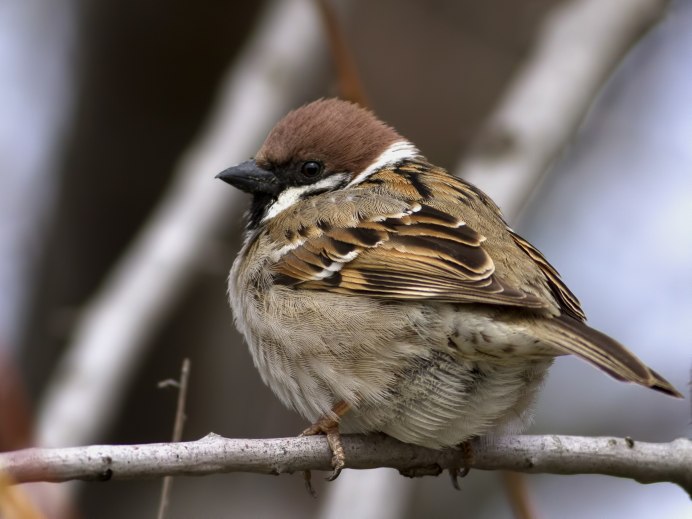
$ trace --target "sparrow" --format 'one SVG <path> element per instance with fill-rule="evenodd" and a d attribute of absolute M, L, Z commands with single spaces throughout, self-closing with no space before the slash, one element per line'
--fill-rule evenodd
<path fill-rule="evenodd" d="M 252 195 L 242 247 L 230 271 L 228 293 L 237 327 L 244 337 L 262 379 L 284 403 L 314 424 L 302 434 L 325 434 L 333 453 L 333 480 L 346 460 L 339 433 L 384 433 L 401 441 L 436 449 L 459 446 L 474 437 L 520 431 L 528 421 L 531 404 L 555 357 L 572 353 L 619 380 L 633 382 L 679 398 L 681 393 L 614 339 L 588 326 L 580 303 L 542 253 L 508 226 L 496 204 L 483 191 L 430 163 L 412 143 L 367 110 L 349 102 L 324 98 L 292 111 L 275 125 L 254 158 L 219 173 L 220 179 Z"/>

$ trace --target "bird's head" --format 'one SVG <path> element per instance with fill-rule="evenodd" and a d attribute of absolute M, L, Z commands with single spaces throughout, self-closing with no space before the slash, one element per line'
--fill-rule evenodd
<path fill-rule="evenodd" d="M 278 122 L 270 132 L 255 158 L 221 172 L 217 177 L 239 189 L 252 194 L 254 198 L 250 216 L 250 224 L 255 226 L 267 221 L 302 199 L 324 193 L 356 186 L 380 169 L 418 156 L 418 149 L 392 128 L 378 119 L 369 111 L 349 102 L 336 99 L 325 99 L 313 102 L 291 112 Z"/>

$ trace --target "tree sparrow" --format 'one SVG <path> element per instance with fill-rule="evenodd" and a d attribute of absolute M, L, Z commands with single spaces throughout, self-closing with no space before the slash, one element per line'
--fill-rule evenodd
<path fill-rule="evenodd" d="M 432 448 L 456 446 L 471 438 L 493 432 L 518 431 L 554 357 L 575 354 L 619 380 L 633 382 L 679 398 L 679 391 L 619 343 L 586 324 L 579 302 L 540 252 L 508 227 L 495 203 L 476 187 L 429 163 L 414 145 L 368 111 L 348 102 L 329 98 L 313 102 L 288 114 L 272 129 L 255 158 L 219 173 L 218 178 L 253 195 L 244 244 L 229 274 L 229 296 L 237 327 L 244 336 L 263 380 L 284 403 L 315 424 L 303 434 L 325 433 L 333 452 L 334 478 L 343 466 L 344 458 L 339 432 L 381 432 L 405 442 Z"/>

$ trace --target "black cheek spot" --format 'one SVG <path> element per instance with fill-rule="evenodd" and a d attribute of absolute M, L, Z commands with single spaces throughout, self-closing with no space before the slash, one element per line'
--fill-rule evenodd
<path fill-rule="evenodd" d="M 286 230 L 284 234 L 287 240 L 292 241 L 294 240 L 295 236 L 295 232 L 291 230 Z"/>

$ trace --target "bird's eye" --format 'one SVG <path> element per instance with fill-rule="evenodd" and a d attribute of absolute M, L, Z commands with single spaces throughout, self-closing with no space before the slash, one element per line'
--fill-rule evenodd
<path fill-rule="evenodd" d="M 309 178 L 313 178 L 318 176 L 322 173 L 323 169 L 322 164 L 316 161 L 307 161 L 302 164 L 301 170 L 302 174 Z"/>

